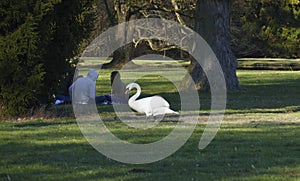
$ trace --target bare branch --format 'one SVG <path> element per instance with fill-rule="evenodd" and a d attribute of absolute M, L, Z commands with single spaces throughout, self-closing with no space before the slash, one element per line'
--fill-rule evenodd
<path fill-rule="evenodd" d="M 179 10 L 179 8 L 176 2 L 176 0 L 171 0 L 171 2 L 173 6 L 175 11 L 174 12 L 176 16 L 179 23 L 183 25 L 185 25 L 185 24 L 184 20 L 183 20 L 178 12 Z"/>

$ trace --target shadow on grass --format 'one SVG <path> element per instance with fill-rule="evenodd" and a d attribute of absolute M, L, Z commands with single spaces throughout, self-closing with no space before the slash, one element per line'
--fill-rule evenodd
<path fill-rule="evenodd" d="M 212 180 L 224 179 L 235 180 L 256 178 L 258 180 L 263 178 L 284 179 L 296 178 L 300 176 L 299 162 L 300 140 L 299 124 L 261 124 L 257 126 L 252 124 L 244 125 L 223 125 L 212 143 L 204 150 L 198 150 L 198 143 L 204 128 L 203 124 L 198 126 L 189 141 L 182 148 L 172 155 L 165 159 L 151 164 L 139 165 L 124 164 L 111 160 L 94 150 L 85 140 L 75 125 L 71 125 L 59 123 L 60 124 L 45 130 L 43 127 L 37 127 L 35 131 L 30 128 L 14 128 L 13 133 L 20 132 L 10 137 L 3 135 L 0 142 L 0 152 L 1 158 L 0 163 L 0 178 L 7 181 L 7 175 L 13 180 L 21 178 L 25 180 L 122 180 Z M 7 125 L 8 130 L 12 132 L 11 127 L 15 125 L 11 123 Z M 73 127 L 72 131 L 62 131 L 71 127 Z M 5 131 L 6 127 L 2 127 L 0 131 Z M 144 135 L 134 135 L 141 138 Z M 60 130 L 57 130 L 57 126 L 61 126 Z M 119 131 L 123 134 L 122 130 Z"/>
<path fill-rule="evenodd" d="M 256 113 L 256 111 L 261 112 L 262 110 L 266 110 L 263 112 L 268 112 L 273 113 L 278 111 L 278 113 L 291 112 L 298 112 L 300 109 L 300 77 L 299 73 L 292 75 L 291 71 L 288 77 L 283 74 L 277 73 L 264 75 L 263 72 L 261 76 L 269 76 L 261 79 L 257 79 L 257 77 L 245 77 L 242 85 L 246 90 L 245 92 L 235 93 L 229 93 L 227 103 L 227 109 L 233 110 L 233 112 L 243 112 L 248 111 Z"/>
<path fill-rule="evenodd" d="M 31 127 L 36 127 L 34 128 L 43 127 L 59 125 L 70 125 L 75 124 L 77 123 L 73 120 L 67 121 L 50 121 L 52 122 L 47 121 L 47 122 L 41 120 L 39 121 L 35 121 L 19 123 L 14 126 L 18 128 Z"/>

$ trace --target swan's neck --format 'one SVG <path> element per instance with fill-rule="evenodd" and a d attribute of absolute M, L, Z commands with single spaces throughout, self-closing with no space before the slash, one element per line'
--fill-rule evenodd
<path fill-rule="evenodd" d="M 129 105 L 135 101 L 140 95 L 141 94 L 141 90 L 140 86 L 136 85 L 135 87 L 137 90 L 136 94 L 133 95 L 128 101 Z"/>

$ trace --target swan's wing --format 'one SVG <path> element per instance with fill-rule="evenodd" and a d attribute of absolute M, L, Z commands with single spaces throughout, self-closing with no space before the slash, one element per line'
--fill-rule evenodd
<path fill-rule="evenodd" d="M 153 96 L 151 100 L 151 101 L 152 114 L 155 116 L 159 115 L 172 114 L 179 114 L 179 113 L 174 111 L 169 108 L 170 106 L 168 102 L 163 98 L 160 96 Z"/>
<path fill-rule="evenodd" d="M 151 99 L 151 103 L 150 103 L 152 108 L 161 107 L 170 107 L 169 103 L 163 98 L 161 96 L 155 95 L 157 96 L 152 96 Z"/>
<path fill-rule="evenodd" d="M 148 98 L 143 98 L 135 101 L 130 104 L 130 107 L 136 111 L 140 113 L 144 113 L 148 116 L 152 115 L 152 114 L 151 101 L 152 98 L 150 97 L 146 97 Z"/>

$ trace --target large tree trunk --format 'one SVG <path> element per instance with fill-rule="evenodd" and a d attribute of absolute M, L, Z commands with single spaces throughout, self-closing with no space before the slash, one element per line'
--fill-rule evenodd
<path fill-rule="evenodd" d="M 231 50 L 230 43 L 230 16 L 229 18 L 230 10 L 230 0 L 198 0 L 197 3 L 196 10 L 195 25 L 194 30 L 202 36 L 207 42 L 209 44 L 216 55 L 223 70 L 228 91 L 236 91 L 240 89 L 240 86 L 236 74 L 237 62 L 236 58 Z M 200 65 L 193 59 L 190 66 L 190 73 L 193 79 L 197 86 L 197 88 L 207 90 L 209 89 L 208 81 Z M 189 84 L 185 84 L 188 86 Z"/>
<path fill-rule="evenodd" d="M 103 65 L 102 68 L 119 67 L 119 68 L 130 61 L 132 57 L 132 53 L 133 45 L 131 44 L 127 44 L 125 45 L 114 52 L 112 61 L 108 63 Z M 114 0 L 114 8 L 117 16 L 117 20 L 118 24 L 124 23 L 130 20 L 130 5 L 128 2 L 120 0 Z M 118 26 L 118 31 L 115 37 L 117 41 L 117 42 L 122 41 L 127 41 L 126 38 L 131 36 L 128 34 L 133 32 L 132 31 L 129 27 L 122 26 Z"/>

